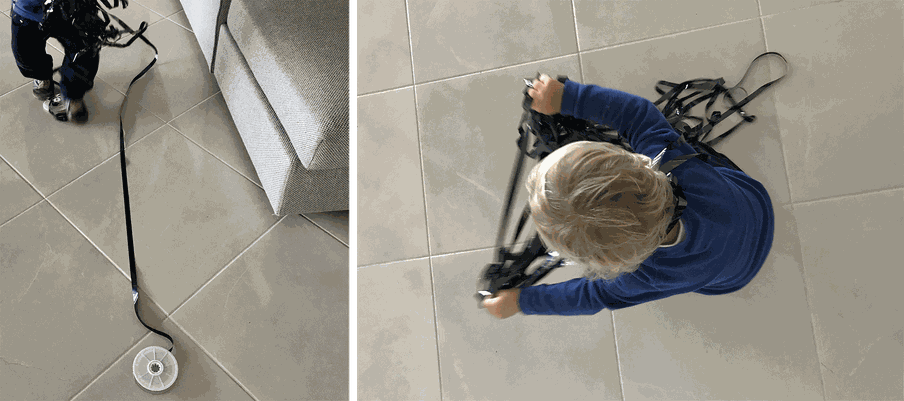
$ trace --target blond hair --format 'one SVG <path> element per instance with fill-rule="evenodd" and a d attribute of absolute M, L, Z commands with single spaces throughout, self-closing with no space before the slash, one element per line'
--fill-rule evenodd
<path fill-rule="evenodd" d="M 532 216 L 540 236 L 547 246 L 561 255 L 585 267 L 585 275 L 592 279 L 612 280 L 621 274 L 636 271 L 640 263 L 651 255 L 663 241 L 673 213 L 674 201 L 671 187 L 665 174 L 652 168 L 650 158 L 608 143 L 582 141 L 567 145 L 557 150 L 532 169 L 527 181 Z"/>

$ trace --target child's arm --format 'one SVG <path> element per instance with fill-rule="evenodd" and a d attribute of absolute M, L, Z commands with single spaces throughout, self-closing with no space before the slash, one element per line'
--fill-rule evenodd
<path fill-rule="evenodd" d="M 671 142 L 676 140 L 679 136 L 652 102 L 644 98 L 625 92 L 593 85 L 584 85 L 570 80 L 565 83 L 562 95 L 561 114 L 573 116 L 577 118 L 594 121 L 614 128 L 623 136 L 638 153 L 653 157 Z M 688 145 L 683 153 L 693 153 L 693 149 Z"/>
<path fill-rule="evenodd" d="M 518 298 L 518 306 L 524 314 L 559 315 L 593 315 L 604 309 L 615 310 L 669 297 L 673 295 L 695 291 L 709 283 L 718 273 L 699 265 L 692 265 L 675 271 L 662 270 L 656 272 L 657 278 L 651 277 L 643 267 L 633 273 L 621 275 L 613 281 L 591 280 L 580 278 L 554 284 L 533 286 L 522 289 Z"/>

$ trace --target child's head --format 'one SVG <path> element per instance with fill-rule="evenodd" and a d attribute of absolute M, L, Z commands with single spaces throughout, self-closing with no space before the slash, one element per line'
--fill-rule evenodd
<path fill-rule="evenodd" d="M 530 173 L 527 182 L 531 212 L 540 236 L 549 248 L 586 267 L 588 277 L 612 280 L 620 274 L 634 272 L 641 262 L 651 255 L 662 242 L 673 213 L 674 201 L 671 187 L 665 174 L 652 168 L 650 158 L 640 154 L 632 153 L 610 143 L 581 141 L 564 146 L 543 159 Z"/>

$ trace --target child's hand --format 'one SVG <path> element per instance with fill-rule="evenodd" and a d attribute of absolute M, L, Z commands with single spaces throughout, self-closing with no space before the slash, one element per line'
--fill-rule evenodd
<path fill-rule="evenodd" d="M 558 114 L 560 112 L 564 88 L 564 84 L 552 78 L 545 74 L 542 74 L 539 79 L 532 80 L 533 88 L 528 88 L 528 95 L 533 99 L 531 108 L 536 111 L 548 115 Z"/>
<path fill-rule="evenodd" d="M 513 290 L 501 290 L 489 298 L 484 299 L 483 304 L 487 311 L 498 318 L 503 319 L 507 318 L 521 311 L 518 302 L 521 289 L 515 289 Z"/>

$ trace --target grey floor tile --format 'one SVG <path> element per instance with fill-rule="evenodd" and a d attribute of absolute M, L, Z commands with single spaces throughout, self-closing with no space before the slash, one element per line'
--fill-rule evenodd
<path fill-rule="evenodd" d="M 263 190 L 246 180 L 166 125 L 143 141 L 127 149 L 129 188 L 136 258 L 139 270 L 147 283 L 146 292 L 159 302 L 168 313 L 172 311 L 277 221 L 269 209 Z M 111 159 L 49 199 L 126 272 L 129 266 L 119 157 Z"/>
<path fill-rule="evenodd" d="M 440 400 L 436 335 L 433 316 L 430 267 L 427 259 L 418 259 L 382 265 L 365 267 L 357 269 L 358 285 L 357 291 L 358 313 L 357 329 L 358 333 L 357 387 L 359 400 L 399 400 L 403 399 Z"/>
<path fill-rule="evenodd" d="M 147 22 L 150 26 L 162 20 L 163 17 L 144 6 L 131 1 L 128 6 L 124 9 L 120 6 L 109 9 L 101 5 L 106 11 L 122 20 L 134 30 L 138 30 L 142 22 Z M 132 45 L 143 46 L 147 46 L 139 39 Z M 125 29 L 117 22 L 113 22 L 113 26 L 119 29 Z M 131 36 L 127 34 L 121 42 L 127 41 Z M 102 49 L 102 53 L 111 48 Z M 135 74 L 140 71 L 139 69 Z"/>
<path fill-rule="evenodd" d="M 259 399 L 348 399 L 349 365 L 348 343 L 349 339 L 348 290 L 349 283 L 348 248 L 300 216 L 288 216 L 211 282 L 172 317 Z"/>
<path fill-rule="evenodd" d="M 801 270 L 800 251 L 795 220 L 788 207 L 776 207 L 774 242 L 769 257 L 753 281 L 737 292 L 715 296 L 684 294 L 614 312 L 622 374 L 626 399 L 778 399 L 823 400 L 819 366 Z"/>
<path fill-rule="evenodd" d="M 887 188 L 904 185 L 901 151 L 904 146 L 904 136 L 900 135 L 904 127 L 904 77 L 901 67 L 904 62 L 904 19 L 902 2 L 879 1 L 875 2 L 844 2 L 785 13 L 765 18 L 765 29 L 770 49 L 785 54 L 794 67 L 793 72 L 774 93 L 791 188 L 791 199 L 797 202 Z"/>
<path fill-rule="evenodd" d="M 0 318 L 3 344 L 0 353 L 0 384 L 5 400 L 50 400 L 69 399 L 84 387 L 114 360 L 146 333 L 146 329 L 135 321 L 128 280 L 51 206 L 45 201 L 0 228 L 0 263 L 3 267 Z M 156 310 L 156 316 L 162 315 L 162 311 Z"/>
<path fill-rule="evenodd" d="M 597 356 L 600 351 L 563 353 L 560 348 L 541 348 L 540 357 L 515 353 L 534 345 L 551 323 L 527 330 L 528 315 L 499 322 L 478 313 L 471 294 L 476 276 L 489 257 L 471 257 L 479 251 L 433 258 L 433 267 L 441 386 L 444 399 L 570 398 L 613 399 L 767 398 L 808 399 L 901 398 L 901 325 L 887 316 L 896 316 L 894 292 L 840 266 L 891 266 L 889 241 L 900 237 L 900 202 L 903 182 L 900 165 L 901 136 L 904 108 L 901 1 L 762 0 L 729 2 L 713 8 L 699 2 L 677 5 L 643 2 L 597 4 L 576 0 L 572 17 L 570 5 L 541 1 L 520 9 L 501 9 L 500 3 L 449 4 L 424 1 L 408 4 L 415 83 L 455 77 L 447 81 L 417 85 L 417 125 L 424 165 L 423 182 L 432 255 L 491 247 L 495 232 L 502 198 L 514 155 L 486 150 L 511 148 L 520 107 L 521 79 L 539 71 L 627 91 L 655 101 L 655 82 L 724 77 L 728 85 L 736 84 L 754 58 L 767 50 L 781 52 L 792 66 L 788 76 L 745 108 L 758 119 L 716 146 L 768 189 L 777 215 L 776 240 L 768 260 L 754 281 L 736 293 L 714 297 L 683 295 L 614 313 L 619 356 Z M 422 355 L 395 350 L 424 349 L 423 339 L 398 341 L 419 335 L 408 319 L 394 324 L 359 333 L 359 354 L 372 358 L 358 369 L 371 375 L 359 382 L 359 399 L 438 398 L 424 386 L 436 374 Z M 359 32 L 369 46 L 360 60 L 377 59 L 377 46 L 388 46 L 392 61 L 360 68 L 374 92 L 407 84 L 401 5 L 369 12 L 386 20 L 359 23 Z M 373 312 L 393 323 L 396 316 L 427 316 L 430 299 L 372 293 L 367 306 L 387 304 L 393 312 Z M 755 65 L 752 78 L 743 86 L 749 92 L 782 73 L 781 64 L 768 58 Z M 382 247 L 404 246 L 423 237 L 419 232 L 384 240 Z M 368 185 L 398 179 L 385 168 L 373 168 Z M 548 60 L 507 77 L 511 84 L 494 84 L 495 78 L 534 60 Z M 857 196 L 858 202 L 810 200 L 878 190 L 882 193 Z M 408 281 L 388 276 L 388 291 L 405 292 Z M 572 376 L 535 376 L 550 363 Z M 567 393 L 545 393 L 550 382 L 572 383 Z M 717 128 L 715 136 L 739 122 L 734 115 Z M 407 127 L 408 122 L 383 124 L 382 132 Z M 579 42 L 581 49 L 609 48 L 577 54 L 570 42 Z M 424 278 L 431 271 L 425 263 L 418 270 Z M 567 270 L 548 281 L 564 281 Z M 585 377 L 604 370 L 603 379 Z M 359 9 L 380 8 L 372 1 Z M 520 27 L 541 26 L 522 34 Z M 511 142 L 500 134 L 512 130 Z M 560 337 L 561 329 L 545 336 Z"/>
<path fill-rule="evenodd" d="M 43 198 L 4 161 L 0 159 L 0 225 L 6 222 L 27 209 Z"/>
<path fill-rule="evenodd" d="M 578 33 L 579 47 L 582 51 L 660 36 L 757 17 L 759 16 L 757 2 L 746 0 L 733 0 L 716 3 L 704 1 L 659 1 L 653 0 L 631 1 L 612 1 L 576 0 L 574 4 Z"/>
<path fill-rule="evenodd" d="M 768 15 L 808 8 L 813 6 L 835 2 L 832 0 L 759 0 L 760 7 L 762 12 L 761 15 Z"/>
<path fill-rule="evenodd" d="M 168 17 L 172 21 L 178 25 L 190 31 L 193 31 L 189 21 L 184 10 L 182 10 Z"/>
<path fill-rule="evenodd" d="M 901 311 L 902 297 L 898 285 L 904 277 L 900 270 L 900 258 L 897 251 L 904 233 L 904 188 L 884 192 L 821 201 L 794 206 L 794 213 L 799 225 L 806 281 L 826 391 L 826 399 L 897 399 L 904 394 L 902 359 L 903 352 Z"/>
<path fill-rule="evenodd" d="M 752 74 L 741 84 L 749 95 L 765 84 L 780 77 L 784 71 L 779 58 L 774 56 L 764 57 L 751 66 L 754 59 L 766 51 L 759 21 L 754 20 L 587 53 L 582 56 L 585 83 L 622 90 L 656 102 L 660 96 L 655 89 L 659 80 L 677 83 L 699 78 L 725 78 L 727 87 L 737 86 L 750 66 Z M 776 203 L 785 204 L 791 201 L 782 153 L 781 138 L 773 95 L 777 92 L 792 91 L 787 77 L 758 96 L 743 109 L 756 117 L 756 121 L 742 126 L 714 147 L 737 163 L 749 176 L 762 183 Z M 742 120 L 736 113 L 720 123 L 707 138 L 715 138 L 733 127 Z M 706 115 L 705 102 L 692 109 L 689 115 L 701 117 Z M 710 112 L 729 110 L 721 98 Z"/>
<path fill-rule="evenodd" d="M 349 210 L 344 211 L 339 211 L 315 213 L 305 214 L 305 217 L 311 220 L 317 225 L 331 234 L 343 242 L 346 246 L 350 246 L 349 233 Z"/>
<path fill-rule="evenodd" d="M 424 163 L 424 178 L 431 249 L 433 255 L 494 246 L 503 204 L 517 150 L 518 126 L 521 117 L 524 84 L 522 78 L 535 76 L 537 71 L 572 76 L 578 76 L 577 57 L 572 56 L 418 86 L 418 120 Z M 513 205 L 517 212 L 526 202 L 526 191 L 519 185 L 517 201 Z M 534 161 L 528 158 L 524 171 L 525 178 Z"/>
<path fill-rule="evenodd" d="M 140 351 L 149 346 L 158 346 L 169 350 L 170 342 L 161 336 L 151 333 L 119 357 L 108 370 L 76 397 L 72 401 L 93 400 L 108 400 L 112 401 L 141 400 L 247 400 L 253 399 L 237 384 L 183 331 L 168 318 L 162 325 L 151 326 L 174 337 L 175 345 L 172 352 L 177 361 L 178 374 L 176 380 L 168 390 L 161 394 L 154 394 L 146 391 L 137 384 L 132 372 L 132 363 Z"/>
<path fill-rule="evenodd" d="M 31 85 L 26 85 L 0 98 L 0 111 L 4 116 L 4 133 L 0 138 L 0 154 L 41 192 L 47 196 L 114 155 L 119 151 L 119 114 L 123 96 L 104 81 L 96 78 L 94 88 L 85 94 L 85 103 L 89 112 L 89 119 L 85 124 L 65 123 L 56 120 L 44 110 L 40 101 L 34 98 Z M 127 133 L 127 145 L 135 142 L 162 125 L 162 121 L 136 104 L 125 110 L 124 126 Z"/>
<path fill-rule="evenodd" d="M 593 316 L 530 316 L 519 314 L 501 321 L 479 307 L 474 295 L 476 278 L 484 265 L 492 260 L 493 252 L 486 250 L 432 258 L 436 304 L 443 399 L 557 399 L 580 400 L 622 400 L 611 316 L 608 310 Z M 542 283 L 565 281 L 579 275 L 578 268 L 566 267 L 553 272 Z"/>
<path fill-rule="evenodd" d="M 180 0 L 139 0 L 138 2 L 157 13 L 165 17 L 168 17 L 182 10 Z"/>
<path fill-rule="evenodd" d="M 260 181 L 237 128 L 235 126 L 222 94 L 219 93 L 202 102 L 170 123 L 174 128 L 212 153 L 260 186 Z"/>
<path fill-rule="evenodd" d="M 412 71 L 406 3 L 397 1 L 381 0 L 363 0 L 357 2 L 358 27 L 357 44 L 357 52 L 358 62 L 357 66 L 358 94 L 373 92 L 412 84 Z"/>
<path fill-rule="evenodd" d="M 208 70 L 206 62 L 194 35 L 169 20 L 162 20 L 149 28 L 144 36 L 156 46 L 159 51 L 159 59 L 147 73 L 132 86 L 129 98 L 167 122 L 219 91 L 216 80 Z M 108 82 L 121 92 L 125 93 L 134 77 L 154 60 L 154 50 L 141 41 L 137 41 L 133 45 L 123 49 L 109 48 L 102 52 L 98 77 Z"/>
<path fill-rule="evenodd" d="M 415 83 L 419 83 L 479 71 L 575 53 L 577 49 L 574 18 L 572 4 L 565 0 L 540 0 L 532 2 L 529 6 L 515 6 L 511 2 L 502 0 L 483 1 L 476 8 L 474 3 L 462 2 L 448 2 L 440 3 L 430 0 L 410 1 L 408 6 L 414 58 Z"/>
<path fill-rule="evenodd" d="M 356 264 L 360 266 L 382 262 L 420 257 L 428 255 L 422 179 L 418 146 L 419 142 L 414 103 L 414 91 L 410 88 L 358 98 L 358 168 L 357 177 L 358 199 L 358 251 Z"/>

